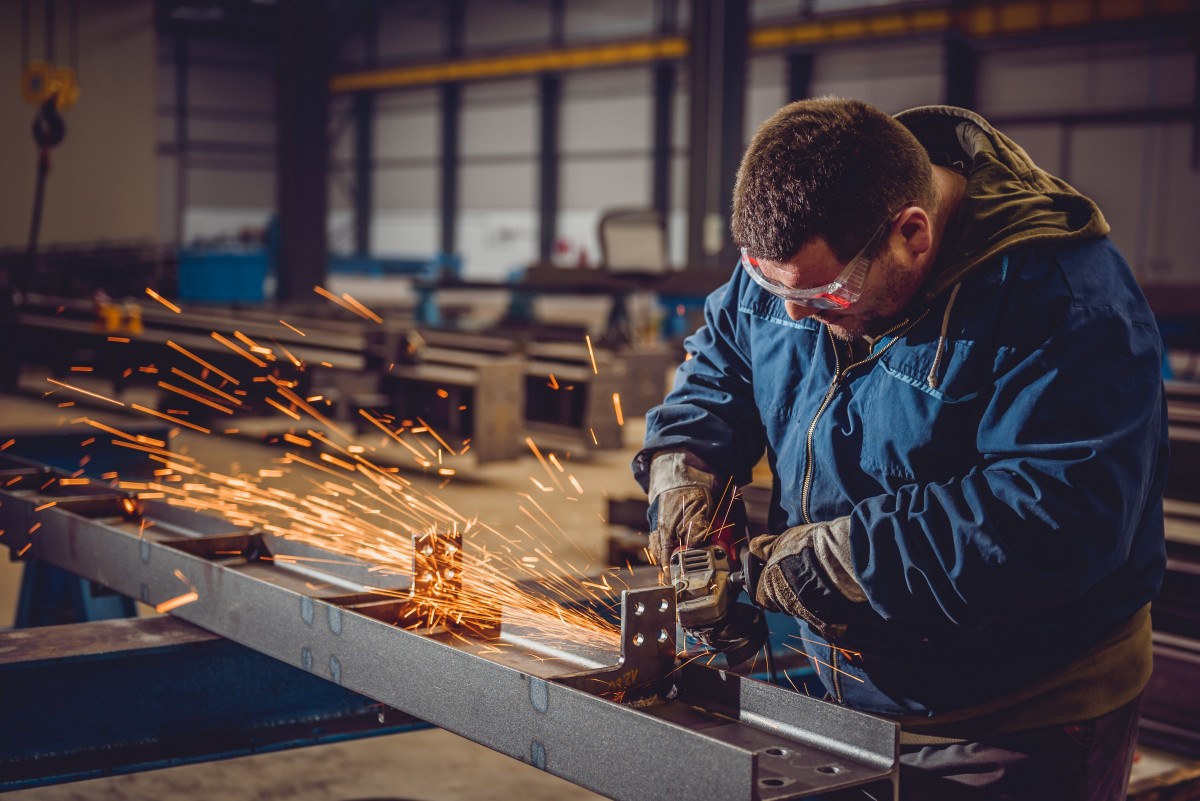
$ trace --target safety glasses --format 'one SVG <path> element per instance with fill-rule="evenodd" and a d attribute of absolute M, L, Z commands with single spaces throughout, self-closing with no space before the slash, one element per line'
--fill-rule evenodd
<path fill-rule="evenodd" d="M 839 276 L 833 281 L 825 285 L 813 288 L 794 288 L 775 281 L 764 274 L 758 260 L 748 255 L 746 247 L 741 249 L 741 266 L 759 286 L 784 300 L 807 307 L 819 309 L 845 309 L 859 299 L 870 267 L 873 261 L 865 255 L 873 250 L 896 219 L 897 215 L 889 218 L 875 232 L 861 250 L 853 257 Z"/>

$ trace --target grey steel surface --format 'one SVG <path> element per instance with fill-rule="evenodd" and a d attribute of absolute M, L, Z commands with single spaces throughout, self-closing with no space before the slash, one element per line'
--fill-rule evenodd
<path fill-rule="evenodd" d="M 394 626 L 405 601 L 346 591 L 353 579 L 343 573 L 336 586 L 314 592 L 311 577 L 284 563 L 262 559 L 287 541 L 240 531 L 217 519 L 149 501 L 133 514 L 121 493 L 57 486 L 52 475 L 0 457 L 0 484 L 13 481 L 0 495 L 0 544 L 47 561 L 153 605 L 195 589 L 199 599 L 175 609 L 172 615 L 614 799 L 784 799 L 882 781 L 886 797 L 896 796 L 898 729 L 896 724 L 694 664 L 680 671 L 674 666 L 673 596 L 659 588 L 631 592 L 624 607 L 623 654 L 612 653 L 607 668 L 581 674 L 577 666 L 472 635 L 441 631 L 410 632 Z M 633 613 L 640 602 L 650 614 Z"/>

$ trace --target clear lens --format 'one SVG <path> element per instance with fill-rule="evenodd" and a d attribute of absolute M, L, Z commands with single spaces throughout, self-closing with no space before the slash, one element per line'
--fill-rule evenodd
<path fill-rule="evenodd" d="M 872 261 L 866 256 L 889 228 L 895 217 L 891 217 L 879 227 L 859 253 L 854 256 L 839 276 L 831 283 L 816 288 L 793 288 L 773 280 L 764 274 L 757 260 L 749 256 L 746 248 L 741 248 L 741 266 L 759 286 L 775 295 L 795 304 L 820 309 L 845 309 L 859 299 Z"/>

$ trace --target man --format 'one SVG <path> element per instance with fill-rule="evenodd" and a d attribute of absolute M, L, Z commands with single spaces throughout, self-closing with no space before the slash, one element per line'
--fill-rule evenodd
<path fill-rule="evenodd" d="M 1151 670 L 1149 603 L 1158 590 L 1165 563 L 1161 498 L 1167 457 L 1160 342 L 1153 318 L 1095 203 L 1035 166 L 1020 148 L 969 110 L 925 107 L 891 117 L 860 102 L 826 98 L 790 104 L 761 125 L 745 155 L 737 179 L 731 229 L 743 258 L 731 280 L 707 299 L 705 325 L 691 337 L 672 392 L 648 417 L 646 441 L 633 466 L 651 499 L 652 548 L 664 566 L 673 550 L 708 537 L 726 485 L 746 485 L 764 450 L 774 478 L 768 534 L 750 545 L 766 562 L 757 602 L 799 618 L 803 643 L 834 701 L 902 723 L 901 793 L 909 799 L 1123 799 L 1136 736 L 1140 697 Z"/>

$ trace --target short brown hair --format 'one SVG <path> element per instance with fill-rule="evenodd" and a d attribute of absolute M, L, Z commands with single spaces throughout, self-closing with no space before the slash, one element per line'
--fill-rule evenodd
<path fill-rule="evenodd" d="M 911 202 L 928 209 L 934 196 L 930 156 L 907 128 L 885 113 L 861 101 L 827 97 L 793 102 L 779 110 L 759 127 L 741 162 L 734 191 L 731 230 L 735 243 L 759 258 L 786 262 L 812 240 L 823 237 L 837 257 L 848 262 L 882 222 Z"/>

